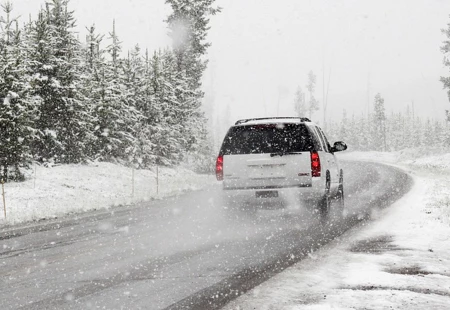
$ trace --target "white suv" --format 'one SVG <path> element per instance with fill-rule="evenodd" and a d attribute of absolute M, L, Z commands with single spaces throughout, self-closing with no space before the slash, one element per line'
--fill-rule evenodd
<path fill-rule="evenodd" d="M 314 204 L 323 216 L 328 214 L 332 197 L 337 199 L 339 208 L 343 210 L 344 195 L 343 172 L 338 163 L 335 152 L 342 151 L 348 147 L 342 142 L 335 142 L 334 146 L 330 146 L 322 130 L 307 118 L 280 117 L 239 120 L 228 130 L 220 150 L 216 165 L 216 178 L 223 182 L 224 195 L 229 205 L 241 202 L 285 201 L 299 201 Z"/>

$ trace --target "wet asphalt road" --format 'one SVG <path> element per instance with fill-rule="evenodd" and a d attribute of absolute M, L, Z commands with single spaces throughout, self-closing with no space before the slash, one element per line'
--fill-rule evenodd
<path fill-rule="evenodd" d="M 216 309 L 300 260 L 360 222 L 368 220 L 375 209 L 387 207 L 407 192 L 412 184 L 411 178 L 400 170 L 379 164 L 354 162 L 343 164 L 345 172 L 346 216 L 342 219 L 332 219 L 324 225 L 310 208 L 291 206 L 281 209 L 262 209 L 255 213 L 224 209 L 219 198 L 220 186 L 216 184 L 207 189 L 160 201 L 155 201 L 130 208 L 95 212 L 31 226 L 25 226 L 0 232 L 0 309 Z"/>

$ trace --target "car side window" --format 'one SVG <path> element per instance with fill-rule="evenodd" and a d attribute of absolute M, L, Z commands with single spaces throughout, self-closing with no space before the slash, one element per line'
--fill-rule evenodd
<path fill-rule="evenodd" d="M 317 132 L 317 134 L 321 142 L 323 150 L 328 153 L 329 153 L 329 150 L 324 138 L 324 137 L 319 127 L 315 127 L 315 128 Z"/>
<path fill-rule="evenodd" d="M 324 149 L 324 144 L 321 139 L 315 126 L 312 126 L 308 128 L 310 128 L 311 134 L 315 147 L 317 151 L 323 151 Z"/>
<path fill-rule="evenodd" d="M 323 140 L 325 145 L 325 149 L 326 151 L 331 153 L 331 146 L 328 141 L 323 131 L 321 130 L 323 129 L 318 128 L 318 130 Z"/>
<path fill-rule="evenodd" d="M 325 137 L 327 136 L 323 133 L 324 138 L 327 145 L 331 153 L 332 146 L 331 148 L 331 146 L 327 138 Z"/>

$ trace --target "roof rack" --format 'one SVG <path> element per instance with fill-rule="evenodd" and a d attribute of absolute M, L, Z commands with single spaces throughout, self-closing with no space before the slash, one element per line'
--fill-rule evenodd
<path fill-rule="evenodd" d="M 302 122 L 311 122 L 309 118 L 303 117 L 266 117 L 262 118 L 259 118 L 243 119 L 236 121 L 235 125 L 238 125 L 246 123 L 252 121 L 262 120 L 277 119 L 297 119 L 301 121 Z"/>

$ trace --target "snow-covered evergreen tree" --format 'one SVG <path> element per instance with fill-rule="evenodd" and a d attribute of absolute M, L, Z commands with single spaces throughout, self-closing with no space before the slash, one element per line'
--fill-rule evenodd
<path fill-rule="evenodd" d="M 18 27 L 17 20 L 11 16 L 13 7 L 11 2 L 7 2 L 1 6 L 3 10 L 3 16 L 0 17 L 0 27 L 1 31 L 0 36 L 0 179 L 7 181 L 8 179 L 19 180 L 24 178 L 20 171 L 20 167 L 27 164 L 31 158 L 29 147 L 34 132 L 33 127 L 33 121 L 36 113 L 32 99 L 28 95 L 28 88 L 26 72 L 26 52 L 22 41 L 23 37 L 21 32 Z"/>
<path fill-rule="evenodd" d="M 313 113 L 318 110 L 319 110 L 319 102 L 314 96 L 316 81 L 316 76 L 313 72 L 312 69 L 308 74 L 308 81 L 306 87 L 309 93 L 309 100 L 307 105 L 307 109 L 309 114 L 309 118 L 311 118 Z"/>
<path fill-rule="evenodd" d="M 124 123 L 124 128 L 129 138 L 124 141 L 125 153 L 127 157 L 127 161 L 139 167 L 145 167 L 147 163 L 146 155 L 142 149 L 150 138 L 147 134 L 143 136 L 142 134 L 146 132 L 145 124 L 143 121 L 143 111 L 148 105 L 146 93 L 145 69 L 145 64 L 144 60 L 140 54 L 140 48 L 136 45 L 134 49 L 129 52 L 127 59 L 124 60 L 122 68 L 123 72 L 123 76 L 124 94 L 121 100 L 121 106 L 125 114 Z"/>
<path fill-rule="evenodd" d="M 430 119 L 428 118 L 425 123 L 424 128 L 423 136 L 424 144 L 427 145 L 435 145 L 437 140 L 434 134 L 433 127 L 433 125 Z"/>
<path fill-rule="evenodd" d="M 434 123 L 434 127 L 433 129 L 434 135 L 436 139 L 436 145 L 440 147 L 445 146 L 445 130 L 444 126 L 440 122 L 436 120 Z"/>
<path fill-rule="evenodd" d="M 169 50 L 154 52 L 150 64 L 150 77 L 151 93 L 154 103 L 148 114 L 147 118 L 152 134 L 152 140 L 153 148 L 152 153 L 154 162 L 159 165 L 170 165 L 179 164 L 183 156 L 184 150 L 185 138 L 184 131 L 190 127 L 184 123 L 185 119 L 185 111 L 181 108 L 184 102 L 177 97 L 177 91 L 183 92 L 182 88 L 177 88 L 175 82 L 177 73 L 174 60 Z"/>
<path fill-rule="evenodd" d="M 400 113 L 392 113 L 387 121 L 387 129 L 388 131 L 387 138 L 389 149 L 390 150 L 400 150 L 403 144 L 403 137 L 402 118 Z"/>
<path fill-rule="evenodd" d="M 36 126 L 41 135 L 41 139 L 37 140 L 33 145 L 34 153 L 43 159 L 66 163 L 80 162 L 84 159 L 85 141 L 85 134 L 89 115 L 86 111 L 80 92 L 80 85 L 79 68 L 81 60 L 79 43 L 74 34 L 75 20 L 73 16 L 73 12 L 68 10 L 68 0 L 54 0 L 46 3 L 46 8 L 41 11 L 32 28 L 32 43 L 31 64 L 30 69 L 33 74 L 30 82 L 32 95 L 40 98 L 39 115 Z"/>
<path fill-rule="evenodd" d="M 207 49 L 211 44 L 206 41 L 207 32 L 210 28 L 209 23 L 210 16 L 220 12 L 220 8 L 212 6 L 216 0 L 166 0 L 166 3 L 170 4 L 172 11 L 167 20 L 173 44 L 173 51 L 176 71 L 178 72 L 177 81 L 177 86 L 178 91 L 177 98 L 184 112 L 180 115 L 179 120 L 183 127 L 182 135 L 184 136 L 181 141 L 182 145 L 186 152 L 191 153 L 200 150 L 205 151 L 205 145 L 212 145 L 212 141 L 205 141 L 209 138 L 205 133 L 204 127 L 207 121 L 201 109 L 201 100 L 204 94 L 201 89 L 201 79 L 208 62 L 204 59 Z"/>
<path fill-rule="evenodd" d="M 450 68 L 450 23 L 448 23 L 446 29 L 441 29 L 442 32 L 445 36 L 446 37 L 441 47 L 441 51 L 444 55 L 443 63 L 446 67 Z M 440 77 L 440 80 L 443 84 L 444 89 L 447 89 L 447 94 L 450 101 L 450 76 L 445 76 L 447 77 Z M 450 123 L 450 109 L 445 111 L 446 113 L 447 121 L 449 121 Z"/>
<path fill-rule="evenodd" d="M 339 132 L 339 139 L 341 139 L 343 141 L 347 141 L 349 136 L 348 119 L 346 110 L 343 110 L 343 115 Z"/>
<path fill-rule="evenodd" d="M 347 137 L 345 137 L 343 141 L 349 144 L 350 145 L 352 145 L 352 149 L 358 150 L 359 148 L 360 150 L 360 142 L 358 138 L 358 132 L 356 120 L 354 114 L 352 114 L 351 121 L 350 119 L 348 129 L 348 133 Z"/>
<path fill-rule="evenodd" d="M 423 126 L 422 120 L 418 117 L 415 117 L 415 119 L 413 121 L 412 131 L 411 134 L 413 138 L 412 147 L 420 147 L 424 145 L 424 141 Z M 426 143 L 425 146 L 427 146 Z"/>
<path fill-rule="evenodd" d="M 133 144 L 134 138 L 130 124 L 133 123 L 131 115 L 129 115 L 134 113 L 128 109 L 129 92 L 125 83 L 126 78 L 124 72 L 124 61 L 120 57 L 121 47 L 121 43 L 116 32 L 115 23 L 113 23 L 113 29 L 108 38 L 110 44 L 106 47 L 106 51 L 100 50 L 99 58 L 95 70 L 93 82 L 97 89 L 93 94 L 95 96 L 92 101 L 93 133 L 93 143 L 91 147 L 92 151 L 97 159 L 109 161 L 122 160 L 128 161 L 128 154 L 130 146 Z M 106 56 L 109 56 L 109 60 L 106 60 Z"/>
<path fill-rule="evenodd" d="M 173 47 L 178 71 L 184 71 L 189 78 L 189 85 L 191 90 L 200 90 L 201 84 L 201 80 L 203 73 L 206 68 L 207 62 L 203 57 L 211 43 L 206 42 L 207 33 L 210 28 L 209 23 L 209 17 L 218 13 L 222 9 L 213 6 L 215 0 L 166 0 L 166 3 L 170 5 L 172 9 L 172 13 L 168 16 L 167 21 L 173 43 Z"/>
<path fill-rule="evenodd" d="M 308 109 L 306 105 L 305 99 L 305 95 L 300 86 L 299 85 L 295 94 L 294 101 L 294 109 L 298 117 L 305 117 L 307 114 Z"/>
<path fill-rule="evenodd" d="M 81 83 L 81 91 L 86 108 L 90 116 L 90 121 L 87 128 L 86 136 L 85 155 L 89 158 L 97 160 L 100 156 L 102 146 L 99 140 L 101 135 L 99 121 L 97 113 L 98 106 L 104 101 L 106 92 L 105 71 L 107 66 L 107 62 L 104 56 L 105 52 L 101 47 L 101 43 L 103 39 L 102 35 L 96 33 L 94 24 L 87 29 L 89 34 L 86 37 L 86 43 L 82 50 L 83 58 L 80 71 Z"/>
<path fill-rule="evenodd" d="M 371 117 L 369 114 L 367 117 L 361 116 L 357 123 L 358 133 L 358 139 L 360 142 L 361 150 L 366 151 L 371 149 L 372 142 L 371 131 Z"/>
<path fill-rule="evenodd" d="M 444 146 L 448 148 L 449 146 L 450 148 L 450 119 L 448 119 L 445 121 L 444 128 L 445 126 L 444 135 Z"/>
<path fill-rule="evenodd" d="M 372 126 L 373 130 L 373 135 L 372 139 L 373 143 L 373 148 L 379 151 L 386 150 L 386 128 L 385 124 L 386 120 L 384 104 L 384 100 L 379 93 L 375 96 L 374 109 L 373 122 Z"/>

